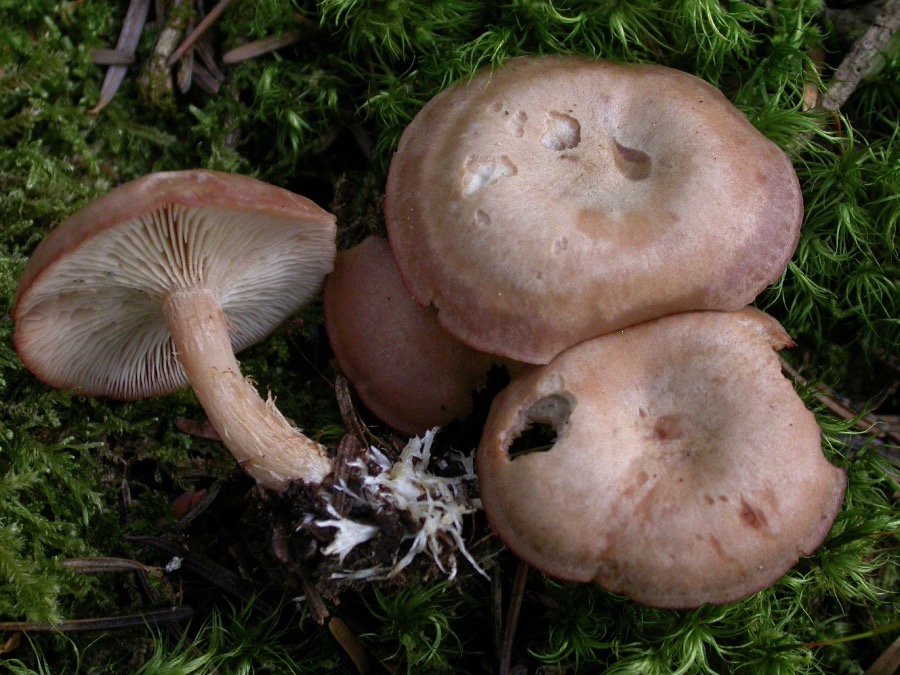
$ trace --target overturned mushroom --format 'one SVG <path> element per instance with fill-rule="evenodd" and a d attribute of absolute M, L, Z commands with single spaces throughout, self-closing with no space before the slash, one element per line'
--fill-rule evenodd
<path fill-rule="evenodd" d="M 760 133 L 717 89 L 692 75 L 660 66 L 609 63 L 571 56 L 514 58 L 500 68 L 483 70 L 430 100 L 406 129 L 391 164 L 386 189 L 385 214 L 389 238 L 407 287 L 418 302 L 436 306 L 440 323 L 457 338 L 476 349 L 531 363 L 546 363 L 561 350 L 589 338 L 667 314 L 698 309 L 738 310 L 782 274 L 798 241 L 803 205 L 798 180 L 786 155 Z"/>
<path fill-rule="evenodd" d="M 14 303 L 14 344 L 24 364 L 39 378 L 52 386 L 77 390 L 80 394 L 129 400 L 163 394 L 189 383 L 218 433 L 244 470 L 265 487 L 281 490 L 293 479 L 318 483 L 332 470 L 325 449 L 296 430 L 241 374 L 234 353 L 262 339 L 317 292 L 334 262 L 334 217 L 303 197 L 247 177 L 200 170 L 152 174 L 114 189 L 60 224 L 35 250 L 20 279 Z"/>
<path fill-rule="evenodd" d="M 776 320 L 752 308 L 733 312 L 689 312 L 655 320 L 584 342 L 560 354 L 551 363 L 515 379 L 494 401 L 476 457 L 483 504 L 492 526 L 515 553 L 539 569 L 565 580 L 591 581 L 643 603 L 668 609 L 736 601 L 773 583 L 803 555 L 811 553 L 823 541 L 841 505 L 846 482 L 845 473 L 822 456 L 818 424 L 782 373 L 775 351 L 792 343 Z M 541 424 L 555 438 L 548 450 L 516 454 L 516 439 Z"/>
<path fill-rule="evenodd" d="M 433 309 L 419 306 L 404 287 L 386 239 L 370 237 L 352 249 L 337 253 L 334 271 L 326 279 L 324 291 L 324 311 L 328 336 L 340 368 L 352 383 L 361 399 L 376 416 L 396 429 L 411 435 L 420 435 L 431 428 L 465 417 L 472 410 L 472 392 L 483 385 L 487 372 L 499 359 L 464 346 L 439 326 Z"/>

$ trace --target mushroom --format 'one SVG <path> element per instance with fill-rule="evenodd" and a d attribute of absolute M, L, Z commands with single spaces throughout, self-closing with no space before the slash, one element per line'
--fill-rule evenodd
<path fill-rule="evenodd" d="M 165 394 L 189 382 L 217 432 L 244 470 L 266 488 L 282 491 L 291 479 L 317 483 L 332 471 L 326 448 L 304 436 L 282 416 L 271 400 L 263 402 L 252 383 L 241 375 L 234 353 L 260 340 L 317 292 L 335 256 L 335 218 L 304 197 L 247 177 L 199 170 L 153 174 L 118 187 L 81 209 L 50 233 L 34 252 L 19 281 L 14 302 L 14 344 L 24 364 L 43 382 L 86 395 L 128 400 Z"/>
<path fill-rule="evenodd" d="M 818 424 L 783 374 L 775 350 L 793 343 L 776 320 L 753 308 L 728 313 L 707 311 L 683 313 L 654 320 L 581 343 L 561 353 L 551 362 L 517 378 L 494 400 L 477 453 L 477 468 L 483 504 L 492 527 L 516 554 L 545 573 L 567 580 L 596 582 L 608 590 L 659 608 L 686 608 L 734 601 L 768 586 L 823 541 L 842 503 L 846 475 L 822 456 Z M 517 437 L 542 424 L 557 436 L 548 450 L 515 454 Z"/>
<path fill-rule="evenodd" d="M 498 69 L 486 68 L 431 99 L 405 130 L 390 166 L 384 202 L 389 239 L 406 285 L 417 302 L 436 306 L 442 327 L 475 349 L 530 363 L 548 363 L 558 352 L 583 340 L 667 314 L 698 309 L 737 310 L 782 274 L 797 244 L 802 214 L 800 184 L 787 156 L 759 132 L 716 88 L 691 75 L 661 66 L 611 63 L 571 55 L 514 58 Z"/>
<path fill-rule="evenodd" d="M 472 411 L 472 392 L 483 386 L 488 370 L 500 361 L 498 357 L 478 352 L 462 344 L 440 327 L 434 310 L 417 304 L 405 289 L 387 240 L 370 236 L 354 248 L 337 253 L 333 272 L 326 277 L 323 298 L 326 330 L 340 370 L 347 376 L 364 404 L 380 419 L 399 431 L 412 435 L 419 435 L 430 429 L 467 416 Z"/>

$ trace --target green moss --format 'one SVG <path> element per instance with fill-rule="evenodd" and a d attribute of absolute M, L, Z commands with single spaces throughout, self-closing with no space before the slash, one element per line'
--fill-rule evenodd
<path fill-rule="evenodd" d="M 463 596 L 445 583 L 427 584 L 420 582 L 411 587 L 383 592 L 376 590 L 374 606 L 368 607 L 373 619 L 377 621 L 377 632 L 363 636 L 380 651 L 393 649 L 393 653 L 387 651 L 386 660 L 404 664 L 407 673 L 427 672 L 432 673 L 456 672 L 451 663 L 460 656 L 462 645 L 451 624 L 451 619 L 461 616 L 465 610 Z"/>

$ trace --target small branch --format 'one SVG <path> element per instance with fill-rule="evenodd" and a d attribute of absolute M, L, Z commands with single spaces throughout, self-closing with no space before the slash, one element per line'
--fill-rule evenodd
<path fill-rule="evenodd" d="M 176 530 L 183 530 L 189 525 L 211 505 L 218 495 L 224 482 L 220 479 L 217 480 L 206 490 L 201 491 L 202 495 L 199 500 L 190 509 L 184 516 L 179 519 L 175 526 Z"/>
<path fill-rule="evenodd" d="M 299 569 L 298 574 L 302 590 L 311 616 L 319 625 L 323 625 L 330 616 L 330 613 L 319 591 L 309 578 L 305 572 Z"/>
<path fill-rule="evenodd" d="M 283 48 L 299 42 L 302 38 L 305 32 L 297 30 L 288 32 L 278 36 L 272 36 L 246 43 L 228 51 L 222 57 L 222 61 L 227 64 L 232 64 L 257 57 Z"/>
<path fill-rule="evenodd" d="M 887 675 L 896 674 L 900 669 L 900 637 L 898 637 L 880 656 L 866 671 L 864 675 Z"/>
<path fill-rule="evenodd" d="M 337 373 L 335 379 L 335 389 L 336 399 L 343 422 L 345 426 L 352 435 L 357 438 L 359 442 L 363 447 L 367 447 L 368 441 L 365 424 L 360 420 L 353 404 L 348 381 L 346 377 L 341 373 Z"/>
<path fill-rule="evenodd" d="M 357 438 L 361 447 L 365 448 L 369 445 L 374 445 L 384 450 L 391 450 L 394 446 L 374 433 L 360 418 L 355 408 L 350 390 L 349 383 L 345 375 L 337 372 L 334 385 L 336 398 L 343 422 L 349 433 Z"/>
<path fill-rule="evenodd" d="M 128 559 L 111 557 L 86 557 L 65 559 L 62 564 L 64 568 L 79 574 L 93 574 L 113 572 L 134 572 L 146 597 L 152 604 L 157 605 L 161 602 L 161 595 L 150 578 L 157 579 L 162 576 L 162 569 L 151 567 L 137 561 Z"/>
<path fill-rule="evenodd" d="M 0 622 L 0 631 L 33 632 L 79 632 L 124 630 L 154 626 L 184 621 L 192 616 L 193 612 L 192 608 L 187 606 L 181 606 L 163 610 L 157 610 L 129 615 L 64 621 L 57 624 L 44 624 L 29 622 Z"/>
<path fill-rule="evenodd" d="M 358 673 L 362 674 L 371 673 L 371 666 L 368 654 L 362 642 L 356 634 L 344 621 L 337 617 L 332 617 L 328 624 L 328 628 L 331 634 L 354 664 Z"/>
<path fill-rule="evenodd" d="M 528 564 L 520 560 L 518 564 L 511 589 L 509 605 L 507 611 L 499 670 L 500 675 L 509 675 L 512 657 L 512 652 L 520 614 L 529 568 Z"/>
<path fill-rule="evenodd" d="M 492 569 L 491 582 L 491 586 L 492 602 L 491 606 L 492 612 L 493 642 L 496 662 L 499 664 L 502 660 L 503 644 L 502 591 L 502 572 L 501 565 L 495 564 Z"/>
<path fill-rule="evenodd" d="M 900 443 L 900 434 L 894 430 L 883 420 L 876 416 L 869 413 L 859 413 L 850 402 L 822 384 L 812 385 L 795 369 L 786 360 L 781 358 L 781 365 L 784 371 L 802 386 L 812 386 L 817 400 L 836 416 L 847 421 L 854 420 L 854 427 L 876 438 L 888 438 L 895 442 Z"/>
<path fill-rule="evenodd" d="M 366 454 L 365 440 L 352 433 L 348 433 L 341 439 L 336 450 L 335 461 L 334 484 L 339 486 L 350 483 L 352 470 L 351 465 L 355 460 L 364 459 Z M 335 490 L 333 497 L 333 504 L 334 508 L 340 516 L 348 516 L 351 504 L 349 495 L 344 490 Z"/>
<path fill-rule="evenodd" d="M 220 0 L 217 4 L 177 48 L 172 54 L 167 62 L 167 66 L 170 67 L 188 51 L 206 32 L 221 15 L 233 0 Z"/>
<path fill-rule="evenodd" d="M 134 54 L 121 51 L 117 49 L 102 48 L 94 50 L 91 54 L 91 60 L 95 65 L 108 66 L 125 66 L 133 64 L 135 60 Z"/>
<path fill-rule="evenodd" d="M 900 0 L 887 0 L 881 12 L 876 18 L 873 24 L 853 46 L 833 75 L 826 92 L 820 103 L 821 108 L 828 111 L 837 111 L 843 106 L 856 89 L 875 61 L 885 49 L 894 33 L 900 28 Z"/>
<path fill-rule="evenodd" d="M 145 96 L 152 102 L 162 103 L 166 101 L 172 96 L 173 88 L 170 69 L 166 64 L 167 60 L 178 44 L 187 27 L 190 16 L 190 0 L 170 0 L 168 18 L 157 9 L 157 24 L 159 32 L 153 51 L 146 61 L 140 77 L 140 83 Z"/>
<path fill-rule="evenodd" d="M 221 437 L 209 421 L 203 421 L 181 418 L 176 421 L 176 427 L 179 431 L 195 438 L 221 442 Z"/>
<path fill-rule="evenodd" d="M 209 36 L 206 36 L 195 45 L 195 50 L 198 56 L 213 77 L 220 82 L 225 81 L 225 75 L 218 66 L 215 59 L 215 53 Z"/>
<path fill-rule="evenodd" d="M 260 588 L 221 565 L 207 558 L 193 553 L 178 544 L 152 536 L 132 535 L 124 535 L 123 540 L 130 543 L 148 546 L 180 559 L 182 568 L 194 573 L 212 583 L 221 589 L 246 602 L 253 602 L 253 607 L 266 615 L 274 614 L 275 609 L 259 597 Z"/>
<path fill-rule="evenodd" d="M 820 43 L 810 49 L 810 71 L 803 86 L 802 110 L 807 111 L 815 109 L 819 105 L 820 95 L 819 85 L 820 77 L 825 61 L 825 53 L 824 49 Z"/>
<path fill-rule="evenodd" d="M 131 0 L 125 17 L 120 35 L 115 50 L 123 55 L 134 55 L 149 11 L 150 0 Z M 124 65 L 111 65 L 107 70 L 98 102 L 93 109 L 89 111 L 89 115 L 97 115 L 112 99 L 124 80 L 128 67 Z"/>
<path fill-rule="evenodd" d="M 73 558 L 64 560 L 62 564 L 65 569 L 73 571 L 80 574 L 91 574 L 107 572 L 126 572 L 135 571 L 145 573 L 149 573 L 153 571 L 151 567 L 130 559 L 107 557 L 90 557 L 88 558 Z"/>
<path fill-rule="evenodd" d="M 208 94 L 213 95 L 217 94 L 221 86 L 221 82 L 205 67 L 195 60 L 192 65 L 192 81 L 203 91 Z"/>

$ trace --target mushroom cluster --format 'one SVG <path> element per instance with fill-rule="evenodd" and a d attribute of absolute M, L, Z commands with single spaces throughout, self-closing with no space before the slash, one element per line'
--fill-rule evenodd
<path fill-rule="evenodd" d="M 246 472 L 267 488 L 283 490 L 291 479 L 318 483 L 333 470 L 326 448 L 303 435 L 242 376 L 234 353 L 261 340 L 317 293 L 335 258 L 335 218 L 306 198 L 247 177 L 211 171 L 195 170 L 152 174 L 113 189 L 64 221 L 38 245 L 19 280 L 13 307 L 15 347 L 24 364 L 43 382 L 83 394 L 129 400 L 164 394 L 189 383 L 223 442 Z"/>
<path fill-rule="evenodd" d="M 512 381 L 492 404 L 476 456 L 482 501 L 493 530 L 521 558 L 559 579 L 591 581 L 652 606 L 679 608 L 734 601 L 772 583 L 825 538 L 842 502 L 847 478 L 822 455 L 818 425 L 781 372 L 776 351 L 793 343 L 780 325 L 748 304 L 782 274 L 796 246 L 803 212 L 799 182 L 787 157 L 707 82 L 661 66 L 614 64 L 572 56 L 520 58 L 456 84 L 428 102 L 406 130 L 390 166 L 384 202 L 389 241 L 374 238 L 336 255 L 334 217 L 305 198 L 250 178 L 200 170 L 154 174 L 116 188 L 63 222 L 36 248 L 20 279 L 14 302 L 15 346 L 25 366 L 50 385 L 121 399 L 158 395 L 190 383 L 217 433 L 245 471 L 266 488 L 284 490 L 292 480 L 318 484 L 333 471 L 327 450 L 298 431 L 241 373 L 234 353 L 261 339 L 323 287 L 326 328 L 339 365 L 373 413 L 399 430 L 415 435 L 469 414 L 472 394 L 493 366 L 507 367 Z M 551 440 L 544 448 L 517 447 L 537 427 Z"/>
<path fill-rule="evenodd" d="M 736 600 L 769 585 L 824 539 L 842 502 L 846 475 L 825 460 L 815 420 L 782 374 L 775 351 L 793 343 L 775 319 L 746 306 L 783 273 L 798 241 L 803 209 L 799 182 L 787 156 L 757 130 L 717 89 L 693 76 L 661 66 L 617 64 L 567 56 L 517 58 L 452 86 L 427 103 L 403 134 L 389 171 L 384 201 L 392 261 L 382 241 L 340 255 L 326 294 L 327 327 L 338 361 L 371 409 L 386 421 L 410 432 L 466 414 L 468 393 L 493 363 L 515 364 L 511 384 L 493 402 L 477 453 L 477 467 L 487 519 L 504 542 L 525 561 L 561 579 L 589 581 L 654 606 L 680 608 Z M 554 437 L 541 451 L 519 453 L 514 446 L 536 426 Z M 363 323 L 347 328 L 352 313 Z M 379 383 L 371 371 L 388 375 Z"/>

